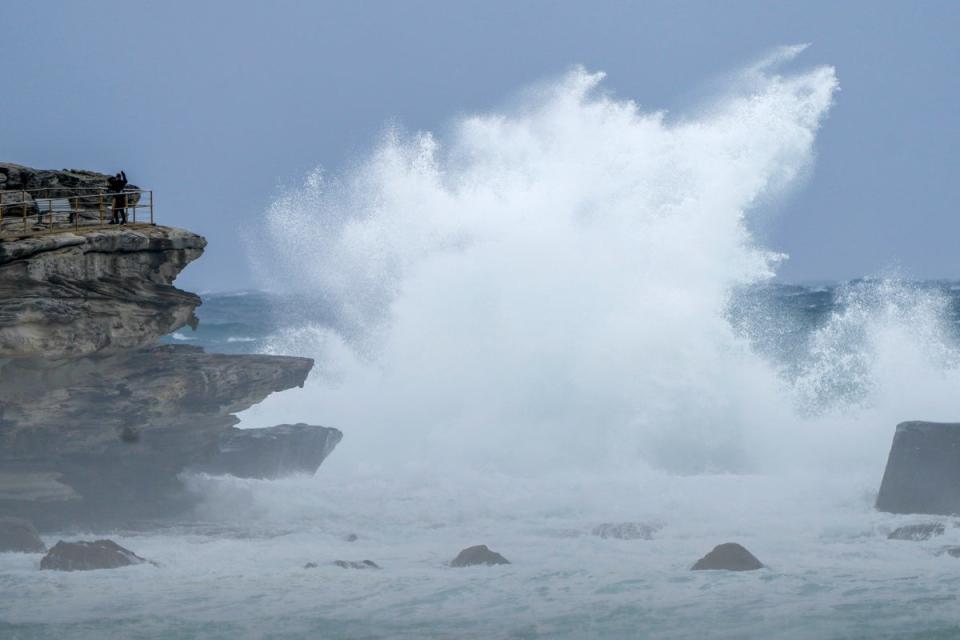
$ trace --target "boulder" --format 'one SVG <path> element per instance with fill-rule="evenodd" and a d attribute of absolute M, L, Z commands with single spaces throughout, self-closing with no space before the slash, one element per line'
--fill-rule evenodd
<path fill-rule="evenodd" d="M 28 520 L 18 518 L 4 517 L 0 519 L 0 552 L 42 553 L 46 551 L 46 546 L 40 538 L 36 530 Z"/>
<path fill-rule="evenodd" d="M 942 423 L 915 421 L 902 423 L 897 426 L 876 504 L 877 510 L 894 513 L 917 513 L 951 515 L 960 513 L 960 423 Z"/>
<path fill-rule="evenodd" d="M 449 564 L 453 567 L 462 567 L 482 565 L 501 565 L 510 563 L 505 557 L 491 550 L 485 545 L 477 545 L 462 550 Z"/>
<path fill-rule="evenodd" d="M 143 558 L 110 540 L 67 542 L 60 540 L 42 559 L 40 565 L 41 570 L 54 570 L 67 571 L 107 569 L 148 562 Z"/>
<path fill-rule="evenodd" d="M 648 540 L 652 540 L 654 534 L 662 528 L 662 525 L 656 524 L 648 524 L 636 522 L 623 522 L 619 523 L 603 523 L 593 528 L 592 534 L 604 539 L 611 538 L 629 540 L 639 539 Z"/>
<path fill-rule="evenodd" d="M 336 560 L 333 564 L 336 566 L 347 569 L 379 569 L 382 568 L 372 561 L 371 560 L 353 561 Z"/>
<path fill-rule="evenodd" d="M 748 571 L 764 568 L 764 566 L 757 558 L 741 545 L 736 543 L 725 543 L 717 546 L 710 552 L 694 564 L 691 570 L 711 570 Z"/>
<path fill-rule="evenodd" d="M 192 470 L 215 475 L 227 474 L 244 478 L 272 479 L 299 473 L 313 475 L 319 466 L 341 440 L 343 433 L 336 429 L 299 423 L 256 429 L 231 429 L 225 432 L 221 438 L 217 449 L 208 460 L 199 465 L 194 466 Z"/>
<path fill-rule="evenodd" d="M 922 541 L 930 539 L 931 537 L 943 535 L 946 527 L 941 523 L 924 523 L 926 524 L 909 525 L 897 528 L 888 535 L 888 539 L 897 540 Z"/>

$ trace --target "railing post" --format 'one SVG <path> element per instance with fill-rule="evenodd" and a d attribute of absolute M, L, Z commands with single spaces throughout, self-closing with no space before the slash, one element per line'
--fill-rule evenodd
<path fill-rule="evenodd" d="M 150 224 L 153 225 L 155 224 L 154 219 L 154 213 L 153 194 L 153 190 L 149 190 L 149 200 Z"/>

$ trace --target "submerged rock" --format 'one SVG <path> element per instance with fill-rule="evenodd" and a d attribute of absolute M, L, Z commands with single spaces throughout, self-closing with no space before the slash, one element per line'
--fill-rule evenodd
<path fill-rule="evenodd" d="M 662 525 L 656 524 L 648 524 L 636 522 L 624 522 L 620 523 L 603 523 L 597 526 L 592 530 L 592 534 L 604 539 L 611 538 L 629 540 L 637 539 L 652 540 L 654 534 L 662 528 Z"/>
<path fill-rule="evenodd" d="M 921 541 L 930 539 L 931 537 L 943 535 L 946 527 L 941 523 L 924 523 L 926 524 L 909 525 L 897 528 L 888 535 L 888 539 L 898 540 Z"/>
<path fill-rule="evenodd" d="M 309 562 L 304 565 L 304 569 L 310 569 L 317 568 L 318 564 L 314 562 Z"/>
<path fill-rule="evenodd" d="M 511 564 L 508 560 L 498 553 L 491 550 L 485 545 L 477 545 L 462 550 L 449 564 L 453 567 L 462 567 L 482 565 L 496 565 Z"/>
<path fill-rule="evenodd" d="M 379 569 L 382 568 L 372 561 L 371 560 L 353 561 L 336 560 L 332 563 L 336 566 L 347 569 Z"/>
<path fill-rule="evenodd" d="M 955 558 L 960 558 L 960 546 L 950 546 L 944 548 L 941 552 L 945 554 Z"/>
<path fill-rule="evenodd" d="M 354 542 L 358 540 L 359 539 L 358 535 L 354 533 L 350 533 L 344 537 L 344 541 L 349 542 Z"/>
<path fill-rule="evenodd" d="M 147 562 L 147 560 L 110 540 L 105 540 L 69 542 L 59 541 L 41 560 L 40 569 L 66 571 L 106 569 L 114 568 Z"/>
<path fill-rule="evenodd" d="M 895 513 L 920 513 L 950 515 L 960 513 L 960 423 L 940 423 L 916 421 L 902 423 L 897 426 L 876 504 L 878 510 Z"/>
<path fill-rule="evenodd" d="M 299 473 L 313 475 L 323 461 L 342 439 L 342 433 L 337 429 L 300 423 L 259 429 L 230 429 L 221 436 L 217 449 L 207 461 L 194 466 L 193 470 L 215 475 L 226 474 L 244 478 L 272 479 Z"/>
<path fill-rule="evenodd" d="M 42 553 L 46 551 L 46 546 L 40 538 L 36 530 L 29 521 L 21 518 L 1 517 L 0 522 L 0 552 Z"/>
<path fill-rule="evenodd" d="M 745 571 L 761 569 L 765 566 L 752 554 L 740 544 L 734 543 L 725 543 L 717 546 L 710 552 L 694 564 L 691 570 L 712 570 Z"/>

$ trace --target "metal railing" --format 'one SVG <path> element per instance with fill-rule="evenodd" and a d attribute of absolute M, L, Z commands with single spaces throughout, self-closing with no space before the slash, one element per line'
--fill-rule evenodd
<path fill-rule="evenodd" d="M 155 225 L 153 190 L 130 189 L 119 192 L 109 192 L 106 188 L 88 187 L 48 187 L 39 189 L 0 190 L 0 238 L 6 239 L 10 236 L 26 236 L 60 232 L 72 228 L 77 231 L 108 226 L 125 219 L 126 225 Z"/>

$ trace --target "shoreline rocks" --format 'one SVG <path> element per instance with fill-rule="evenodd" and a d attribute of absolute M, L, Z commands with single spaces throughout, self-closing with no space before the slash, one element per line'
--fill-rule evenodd
<path fill-rule="evenodd" d="M 115 568 L 148 562 L 146 559 L 110 540 L 103 539 L 90 542 L 86 541 L 66 542 L 61 540 L 43 557 L 40 563 L 40 570 L 77 571 Z"/>
<path fill-rule="evenodd" d="M 765 567 L 756 557 L 740 544 L 736 543 L 725 543 L 717 546 L 693 565 L 691 571 L 708 570 L 747 571 L 760 569 Z"/>
<path fill-rule="evenodd" d="M 450 563 L 450 567 L 463 567 L 484 565 L 489 566 L 511 564 L 510 561 L 500 554 L 491 550 L 485 545 L 476 545 L 462 550 Z"/>
<path fill-rule="evenodd" d="M 925 523 L 923 524 L 909 525 L 900 527 L 891 532 L 887 537 L 892 540 L 923 541 L 927 540 L 933 537 L 943 535 L 945 531 L 945 526 L 941 523 Z"/>

